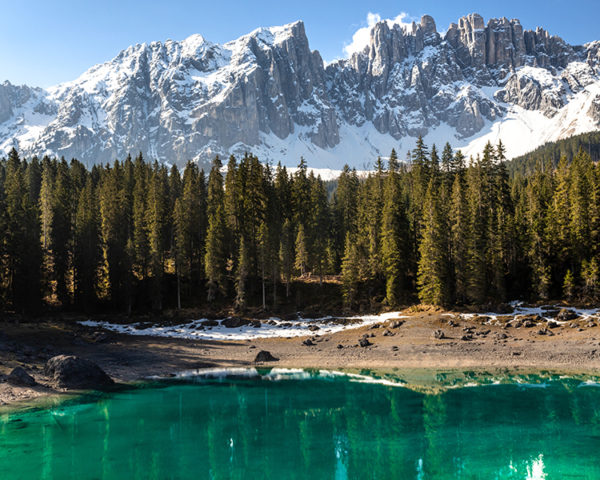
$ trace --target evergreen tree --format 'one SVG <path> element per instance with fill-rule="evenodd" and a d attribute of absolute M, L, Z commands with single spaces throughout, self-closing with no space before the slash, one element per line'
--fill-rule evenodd
<path fill-rule="evenodd" d="M 598 288 L 599 284 L 600 272 L 598 264 L 595 258 L 590 259 L 592 260 L 586 260 L 582 261 L 581 274 L 584 285 L 584 294 L 589 298 L 596 299 L 598 296 Z"/>
<path fill-rule="evenodd" d="M 329 219 L 330 217 L 326 191 L 323 183 L 320 178 L 311 177 L 310 197 L 312 214 L 310 224 L 311 238 L 309 256 L 314 270 L 319 276 L 321 284 L 327 267 L 327 257 L 328 235 L 330 228 Z M 357 214 L 355 209 L 354 215 Z"/>
<path fill-rule="evenodd" d="M 150 260 L 150 274 L 152 301 L 153 308 L 158 311 L 162 310 L 162 283 L 164 271 L 165 254 L 168 246 L 169 232 L 168 174 L 166 168 L 160 167 L 155 163 L 149 185 L 148 190 L 148 202 L 146 216 L 146 223 L 148 232 L 148 236 Z"/>
<path fill-rule="evenodd" d="M 115 308 L 131 311 L 131 295 L 130 258 L 128 248 L 128 230 L 129 220 L 127 216 L 127 211 L 122 208 L 125 203 L 125 194 L 123 186 L 123 168 L 117 160 L 112 168 L 108 167 L 104 170 L 100 179 L 98 190 L 100 206 L 100 213 L 101 225 L 100 229 L 103 261 L 102 263 L 100 289 L 102 294 L 110 301 Z"/>
<path fill-rule="evenodd" d="M 527 202 L 526 214 L 527 228 L 527 243 L 526 252 L 531 271 L 531 284 L 537 296 L 542 299 L 549 298 L 552 285 L 552 274 L 550 260 L 550 245 L 548 233 L 548 206 L 552 192 L 551 178 L 538 165 L 538 170 L 528 182 L 525 201 Z"/>
<path fill-rule="evenodd" d="M 573 299 L 575 292 L 575 282 L 574 277 L 572 272 L 569 268 L 564 276 L 563 287 L 563 293 L 566 299 L 571 300 Z"/>
<path fill-rule="evenodd" d="M 383 165 L 380 158 L 378 158 L 375 174 L 368 178 L 366 186 L 366 197 L 367 203 L 363 217 L 361 229 L 363 233 L 367 237 L 366 242 L 368 246 L 369 270 L 369 276 L 374 278 L 383 276 L 383 262 L 381 253 L 382 247 L 382 240 L 381 236 L 382 228 L 382 219 L 384 204 L 384 190 L 385 174 Z"/>
<path fill-rule="evenodd" d="M 441 165 L 441 170 L 443 177 L 443 181 L 449 188 L 452 184 L 453 180 L 453 162 L 454 156 L 451 145 L 447 141 L 442 152 Z"/>
<path fill-rule="evenodd" d="M 235 306 L 238 311 L 243 311 L 246 306 L 246 298 L 247 294 L 246 290 L 248 277 L 250 268 L 250 253 L 244 236 L 241 236 L 239 244 L 238 261 L 238 268 L 236 282 L 236 291 Z"/>
<path fill-rule="evenodd" d="M 333 202 L 333 211 L 335 234 L 336 249 L 343 250 L 347 232 L 355 235 L 357 228 L 357 206 L 359 182 L 356 170 L 350 170 L 349 166 L 345 165 L 338 179 L 338 183 Z"/>
<path fill-rule="evenodd" d="M 351 309 L 356 299 L 359 279 L 358 265 L 356 255 L 356 246 L 349 231 L 346 236 L 343 261 L 341 270 L 343 291 L 344 304 Z"/>
<path fill-rule="evenodd" d="M 418 267 L 418 283 L 419 297 L 422 303 L 437 305 L 445 305 L 449 299 L 448 263 L 447 254 L 447 226 L 440 203 L 439 190 L 436 177 L 432 175 L 426 196 L 423 211 L 422 237 L 419 250 L 420 256 Z"/>
<path fill-rule="evenodd" d="M 183 175 L 182 196 L 176 200 L 174 211 L 175 245 L 176 272 L 177 276 L 178 307 L 181 305 L 181 277 L 194 288 L 198 288 L 204 267 L 204 248 L 206 233 L 206 197 L 203 173 L 199 173 L 195 163 L 188 162 Z"/>
<path fill-rule="evenodd" d="M 306 267 L 308 262 L 308 252 L 306 242 L 306 238 L 304 225 L 301 223 L 298 228 L 298 230 L 295 242 L 295 249 L 296 253 L 295 262 L 295 267 L 301 277 L 305 275 L 306 271 Z"/>
<path fill-rule="evenodd" d="M 50 239 L 53 262 L 53 278 L 56 285 L 56 291 L 57 299 L 63 307 L 70 303 L 70 281 L 71 257 L 73 238 L 73 223 L 74 209 L 72 181 L 68 165 L 63 158 L 58 165 L 52 194 L 52 221 Z"/>
<path fill-rule="evenodd" d="M 386 299 L 388 304 L 392 306 L 399 305 L 406 289 L 405 266 L 408 227 L 406 217 L 395 156 L 395 152 L 392 152 L 384 188 L 384 204 L 382 218 L 382 255 L 386 281 Z"/>
<path fill-rule="evenodd" d="M 470 301 L 476 304 L 483 304 L 487 299 L 488 275 L 488 233 L 489 211 L 486 166 L 479 160 L 476 165 L 469 169 L 467 177 L 468 189 L 468 201 L 470 222 L 468 236 L 468 256 L 467 269 L 468 275 L 467 296 Z"/>
<path fill-rule="evenodd" d="M 91 179 L 87 178 L 84 188 L 80 191 L 74 225 L 75 230 L 73 263 L 74 267 L 74 292 L 75 304 L 85 311 L 89 311 L 96 304 L 96 287 L 98 276 L 98 270 L 101 259 L 101 253 L 99 231 L 99 215 L 97 202 Z"/>
<path fill-rule="evenodd" d="M 141 153 L 135 158 L 134 169 L 134 183 L 132 197 L 132 233 L 133 237 L 132 256 L 134 271 L 138 279 L 142 280 L 148 275 L 148 265 L 149 251 L 148 232 L 146 224 L 148 182 L 150 173 L 147 165 L 144 161 Z"/>
<path fill-rule="evenodd" d="M 294 229 L 291 221 L 288 217 L 284 222 L 281 235 L 279 254 L 282 273 L 286 286 L 286 298 L 289 298 L 290 290 L 290 285 L 294 267 L 295 267 L 294 244 Z"/>
<path fill-rule="evenodd" d="M 455 175 L 452 190 L 451 203 L 449 215 L 450 248 L 452 269 L 451 274 L 452 284 L 452 292 L 454 300 L 459 303 L 464 303 L 467 299 L 468 274 L 467 270 L 468 260 L 468 241 L 470 221 L 463 174 L 459 173 Z"/>
<path fill-rule="evenodd" d="M 5 252 L 7 256 L 6 279 L 9 302 L 16 311 L 28 311 L 35 310 L 40 303 L 41 262 L 39 214 L 37 206 L 30 198 L 29 189 L 25 176 L 25 170 L 26 166 L 22 163 L 17 152 L 13 147 L 8 156 L 4 183 L 5 195 L 5 220 L 6 224 L 5 233 Z"/>
<path fill-rule="evenodd" d="M 226 294 L 226 273 L 227 262 L 225 246 L 226 236 L 227 231 L 226 228 L 223 183 L 223 179 L 220 171 L 222 166 L 218 155 L 213 162 L 209 177 L 207 192 L 207 219 L 208 223 L 206 240 L 205 265 L 205 271 L 208 287 L 208 302 L 213 301 L 216 297 L 217 292 L 221 292 L 222 296 Z"/>

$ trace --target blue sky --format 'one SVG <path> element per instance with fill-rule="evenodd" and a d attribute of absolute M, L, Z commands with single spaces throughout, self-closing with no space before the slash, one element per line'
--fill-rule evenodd
<path fill-rule="evenodd" d="M 120 51 L 131 44 L 169 39 L 180 40 L 194 33 L 200 33 L 208 40 L 220 43 L 236 38 L 260 26 L 280 25 L 300 19 L 304 20 L 311 48 L 319 50 L 326 61 L 344 56 L 344 47 L 351 43 L 356 30 L 367 25 L 368 12 L 378 14 L 383 18 L 394 18 L 403 13 L 408 14 L 403 20 L 418 19 L 424 13 L 434 16 L 439 30 L 444 30 L 461 16 L 475 11 L 483 15 L 485 20 L 491 17 L 519 18 L 525 28 L 543 27 L 573 44 L 580 44 L 600 38 L 600 0 L 526 0 L 478 1 L 454 0 L 449 2 L 432 0 L 380 1 L 367 2 L 350 0 L 250 1 L 217 0 L 209 1 L 168 0 L 156 1 L 106 0 L 97 2 L 77 0 L 0 0 L 0 13 L 3 20 L 0 30 L 0 82 L 7 79 L 13 83 L 46 87 L 75 78 L 92 65 L 111 59 Z"/>

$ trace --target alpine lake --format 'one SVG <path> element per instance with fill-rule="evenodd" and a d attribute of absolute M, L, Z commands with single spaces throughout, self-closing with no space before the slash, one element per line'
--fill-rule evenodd
<path fill-rule="evenodd" d="M 408 479 L 600 479 L 600 387 L 596 377 L 543 372 L 531 373 L 501 372 L 337 372 L 317 370 L 236 369 L 232 370 L 190 372 L 172 379 L 156 379 L 109 393 L 93 393 L 0 412 L 0 479 Z"/>

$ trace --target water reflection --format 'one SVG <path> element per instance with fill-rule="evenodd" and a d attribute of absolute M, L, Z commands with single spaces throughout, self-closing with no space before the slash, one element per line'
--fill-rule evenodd
<path fill-rule="evenodd" d="M 429 395 L 407 389 L 351 381 L 336 376 L 306 380 L 266 381 L 258 378 L 227 380 L 205 379 L 199 383 L 173 384 L 115 394 L 90 403 L 74 403 L 43 411 L 3 415 L 0 424 L 0 478 L 78 479 L 83 478 L 116 479 L 120 478 L 301 479 L 362 479 L 366 478 L 435 479 L 493 479 L 600 478 L 600 464 L 597 453 L 600 446 L 600 387 L 581 387 L 581 382 L 549 382 L 546 388 L 533 388 L 521 385 L 490 385 L 473 388 L 457 388 Z"/>

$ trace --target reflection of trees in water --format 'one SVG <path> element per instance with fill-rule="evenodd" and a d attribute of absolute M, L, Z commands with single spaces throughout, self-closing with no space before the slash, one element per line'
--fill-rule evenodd
<path fill-rule="evenodd" d="M 0 467 L 21 468 L 32 478 L 206 478 L 223 479 L 416 478 L 419 467 L 425 478 L 456 478 L 477 472 L 478 478 L 524 478 L 535 470 L 560 478 L 568 473 L 583 478 L 600 478 L 597 452 L 600 445 L 600 389 L 557 386 L 545 388 L 531 388 L 503 385 L 451 390 L 435 395 L 424 395 L 406 389 L 356 383 L 343 380 L 266 382 L 255 380 L 141 390 L 119 394 L 97 403 L 60 407 L 51 412 L 45 411 L 22 415 L 18 422 L 9 414 L 0 419 Z"/>

